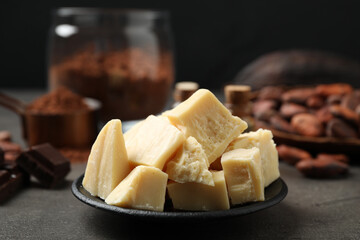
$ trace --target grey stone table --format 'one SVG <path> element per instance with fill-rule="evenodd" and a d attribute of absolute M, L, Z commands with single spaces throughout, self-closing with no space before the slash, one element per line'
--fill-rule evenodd
<path fill-rule="evenodd" d="M 90 207 L 77 200 L 70 191 L 72 181 L 84 172 L 85 164 L 73 164 L 72 169 L 64 184 L 53 190 L 43 189 L 34 184 L 20 192 L 0 207 L 0 239 L 139 239 L 143 238 L 150 239 L 160 238 L 165 239 L 190 239 L 194 238 L 209 239 L 360 239 L 360 165 L 351 165 L 350 174 L 346 178 L 334 180 L 317 180 L 305 178 L 291 166 L 281 163 L 280 166 L 281 176 L 288 185 L 289 192 L 286 198 L 280 203 L 272 207 L 249 215 L 217 221 L 182 222 L 156 221 L 152 222 L 139 220 L 129 219 Z M 0 129 L 10 130 L 14 137 L 14 141 L 24 144 L 21 137 L 17 116 L 0 107 Z M 5 91 L 9 94 L 27 101 L 42 93 L 44 91 L 20 91 Z"/>

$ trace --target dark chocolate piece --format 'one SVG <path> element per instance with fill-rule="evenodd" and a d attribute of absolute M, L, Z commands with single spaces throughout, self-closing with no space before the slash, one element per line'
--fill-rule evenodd
<path fill-rule="evenodd" d="M 46 187 L 51 188 L 55 186 L 59 183 L 64 180 L 65 176 L 69 173 L 70 169 L 70 161 L 66 158 L 56 149 L 52 146 L 47 143 L 35 146 L 34 146 L 27 150 L 22 153 L 16 160 L 19 165 L 26 171 L 34 176 L 39 182 L 42 186 Z"/>
<path fill-rule="evenodd" d="M 13 162 L 5 161 L 3 165 L 1 166 L 0 171 L 0 203 L 4 202 L 10 198 L 29 181 L 29 176 L 19 168 L 15 162 Z"/>

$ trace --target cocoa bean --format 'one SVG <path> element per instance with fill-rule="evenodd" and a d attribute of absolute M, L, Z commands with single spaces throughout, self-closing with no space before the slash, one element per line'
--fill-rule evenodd
<path fill-rule="evenodd" d="M 312 157 L 310 153 L 302 149 L 286 145 L 279 145 L 281 146 L 277 146 L 278 156 L 279 154 L 279 159 L 291 165 L 295 165 L 298 162 L 303 159 L 311 159 Z"/>
<path fill-rule="evenodd" d="M 258 95 L 257 98 L 263 100 L 270 100 L 281 101 L 281 97 L 284 91 L 285 90 L 281 87 L 277 86 L 266 86 L 260 90 Z"/>
<path fill-rule="evenodd" d="M 349 162 L 349 158 L 344 154 L 333 154 L 323 153 L 319 153 L 316 158 L 320 160 L 322 160 L 326 159 L 330 161 L 331 160 L 342 162 L 348 164 Z"/>
<path fill-rule="evenodd" d="M 272 127 L 277 130 L 289 133 L 295 133 L 295 129 L 291 126 L 289 122 L 284 119 L 280 116 L 279 115 L 275 115 L 271 117 L 270 120 L 271 127 Z"/>
<path fill-rule="evenodd" d="M 305 104 L 308 98 L 314 95 L 315 95 L 315 89 L 313 88 L 295 88 L 285 92 L 282 96 L 282 100 L 285 102 L 291 102 L 301 104 Z"/>
<path fill-rule="evenodd" d="M 359 121 L 359 118 L 357 114 L 352 110 L 348 108 L 340 106 L 341 105 L 333 105 L 329 107 L 329 111 L 336 117 L 342 118 L 352 124 L 357 125 Z"/>
<path fill-rule="evenodd" d="M 272 116 L 276 115 L 277 114 L 276 110 L 272 109 L 270 109 L 263 111 L 259 111 L 255 113 L 254 112 L 254 117 L 259 120 L 269 122 Z"/>
<path fill-rule="evenodd" d="M 318 118 L 315 115 L 307 113 L 302 113 L 295 115 L 291 120 L 291 126 L 295 129 L 298 134 L 306 136 L 311 136 L 315 137 L 322 136 L 324 131 L 322 124 Z"/>
<path fill-rule="evenodd" d="M 330 120 L 327 125 L 326 128 L 326 135 L 330 137 L 345 138 L 357 138 L 358 134 L 357 135 L 357 130 L 352 126 L 346 122 L 338 118 L 333 118 L 335 119 Z"/>
<path fill-rule="evenodd" d="M 355 111 L 356 107 L 359 105 L 360 105 L 360 90 L 355 90 L 355 91 L 351 93 L 344 96 L 341 102 L 341 106 L 348 108 Z"/>
<path fill-rule="evenodd" d="M 349 168 L 348 164 L 339 161 L 324 159 L 316 159 L 313 161 L 300 161 L 296 164 L 296 168 L 303 174 L 308 177 L 317 178 L 333 178 L 343 176 L 348 173 Z"/>
<path fill-rule="evenodd" d="M 317 86 L 316 86 L 315 90 L 317 94 L 324 96 L 337 95 L 342 95 L 350 93 L 354 90 L 353 89 L 351 85 L 346 83 L 336 83 L 332 84 L 321 84 Z"/>
<path fill-rule="evenodd" d="M 6 152 L 10 152 L 21 153 L 22 150 L 20 145 L 12 142 L 4 141 L 0 141 L 0 147 L 6 154 Z"/>
<path fill-rule="evenodd" d="M 323 124 L 327 124 L 330 120 L 334 118 L 334 115 L 330 112 L 329 107 L 330 106 L 326 106 L 320 109 L 315 112 L 315 116 L 320 120 L 318 121 L 322 122 Z"/>
<path fill-rule="evenodd" d="M 8 131 L 0 131 L 0 141 L 4 141 L 9 142 L 11 141 L 11 133 Z"/>
<path fill-rule="evenodd" d="M 257 113 L 266 111 L 270 109 L 275 109 L 277 106 L 278 105 L 276 101 L 272 100 L 260 100 L 255 102 L 254 102 L 252 106 L 252 111 L 255 115 Z"/>
<path fill-rule="evenodd" d="M 327 104 L 331 105 L 336 104 L 340 104 L 342 102 L 343 96 L 341 95 L 331 95 L 327 97 Z"/>
<path fill-rule="evenodd" d="M 314 96 L 310 96 L 306 101 L 306 106 L 310 108 L 314 108 L 316 109 L 321 108 L 324 104 L 324 98 L 318 95 L 312 95 Z"/>
<path fill-rule="evenodd" d="M 280 115 L 285 118 L 287 118 L 289 119 L 295 115 L 300 113 L 304 113 L 308 112 L 308 109 L 305 107 L 301 105 L 293 103 L 286 103 L 282 104 L 279 111 L 280 111 Z"/>

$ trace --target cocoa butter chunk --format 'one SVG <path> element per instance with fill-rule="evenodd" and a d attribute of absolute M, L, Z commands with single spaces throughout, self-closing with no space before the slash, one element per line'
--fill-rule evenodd
<path fill-rule="evenodd" d="M 69 173 L 70 169 L 70 161 L 66 158 L 57 150 L 54 147 L 47 143 L 43 144 L 37 145 L 30 148 L 24 151 L 15 161 L 27 172 L 35 177 L 39 182 L 39 183 L 45 187 L 54 187 L 59 183 L 64 180 L 65 176 Z"/>
<path fill-rule="evenodd" d="M 138 209 L 145 210 L 159 211 L 163 211 L 165 201 L 166 189 L 168 178 L 167 174 L 163 172 L 157 168 L 149 166 L 136 166 L 130 173 L 108 196 L 104 201 L 108 204 L 113 205 L 121 207 Z"/>
<path fill-rule="evenodd" d="M 353 126 L 342 120 L 337 118 L 333 118 L 335 119 L 330 120 L 326 127 L 326 135 L 330 137 L 345 138 L 357 138 L 358 136 L 358 134 L 356 130 Z"/>
<path fill-rule="evenodd" d="M 108 122 L 102 129 L 92 147 L 89 157 L 83 181 L 82 183 L 85 189 L 93 195 L 105 199 L 116 186 L 127 176 L 131 169 L 128 160 L 124 139 L 122 132 L 122 125 L 120 120 L 115 119 Z"/>
<path fill-rule="evenodd" d="M 230 208 L 230 206 L 226 184 L 224 175 L 224 171 L 211 171 L 214 182 L 214 186 L 211 186 L 199 183 L 183 183 L 169 182 L 167 188 L 170 197 L 172 201 L 173 205 L 175 209 L 186 210 L 201 211 L 222 210 L 226 210 Z"/>
<path fill-rule="evenodd" d="M 302 113 L 295 115 L 291 120 L 291 126 L 295 129 L 297 133 L 301 135 L 306 136 L 318 137 L 323 135 L 324 131 L 322 124 L 318 118 L 312 114 L 306 113 Z"/>
<path fill-rule="evenodd" d="M 163 115 L 169 118 L 170 122 L 184 133 L 186 137 L 192 136 L 202 145 L 206 155 L 210 164 L 216 160 L 224 151 L 229 143 L 247 128 L 247 123 L 239 118 L 232 116 L 229 110 L 208 90 L 204 89 L 200 89 L 193 94 L 190 98 L 183 102 L 173 109 L 163 113 Z"/>
<path fill-rule="evenodd" d="M 264 182 L 260 152 L 258 148 L 254 147 L 255 148 L 243 149 L 237 149 L 227 152 L 222 155 L 221 161 L 228 190 L 228 193 L 232 204 L 241 204 L 249 202 L 264 201 Z"/>
<path fill-rule="evenodd" d="M 278 146 L 277 149 L 279 157 L 279 159 L 284 161 L 291 165 L 294 165 L 303 159 L 311 159 L 312 157 L 310 153 L 302 149 L 286 145 L 283 144 L 283 145 Z"/>
<path fill-rule="evenodd" d="M 176 152 L 178 148 L 182 146 L 186 139 L 183 133 L 169 122 L 168 118 L 161 116 L 155 116 L 151 115 L 144 120 L 140 122 L 124 134 L 125 144 L 129 162 L 134 165 L 144 165 L 156 167 L 162 170 L 166 163 Z"/>
<path fill-rule="evenodd" d="M 276 146 L 273 140 L 273 136 L 271 131 L 262 129 L 258 129 L 257 131 L 248 132 L 240 135 L 234 140 L 230 143 L 226 150 L 224 154 L 227 152 L 237 149 L 250 149 L 254 147 L 259 148 L 261 159 L 262 170 L 264 181 L 264 186 L 266 187 L 276 180 L 280 175 L 279 169 L 278 154 L 276 150 Z"/>
<path fill-rule="evenodd" d="M 347 174 L 349 169 L 349 168 L 348 164 L 338 161 L 326 159 L 317 159 L 313 161 L 301 161 L 296 164 L 296 168 L 303 174 L 308 177 L 315 178 L 334 178 L 343 176 Z"/>
<path fill-rule="evenodd" d="M 166 172 L 171 180 L 181 183 L 190 182 L 196 182 L 214 186 L 214 184 L 211 173 L 208 169 L 209 165 L 206 155 L 202 147 L 195 138 L 189 137 L 178 150 L 174 158 L 169 161 L 166 166 Z"/>

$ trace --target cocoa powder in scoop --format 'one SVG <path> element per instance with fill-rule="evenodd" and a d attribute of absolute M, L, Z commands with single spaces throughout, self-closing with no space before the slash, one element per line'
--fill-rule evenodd
<path fill-rule="evenodd" d="M 83 97 L 74 93 L 68 89 L 64 87 L 59 87 L 53 91 L 38 98 L 28 105 L 27 110 L 33 113 L 44 114 L 62 114 L 73 113 L 78 111 L 89 110 L 88 105 L 84 101 Z"/>

